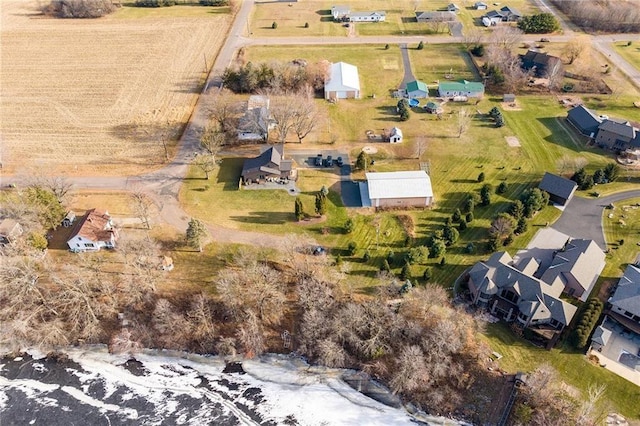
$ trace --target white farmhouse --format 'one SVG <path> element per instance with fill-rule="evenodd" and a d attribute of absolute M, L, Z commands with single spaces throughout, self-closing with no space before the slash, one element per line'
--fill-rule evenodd
<path fill-rule="evenodd" d="M 66 242 L 71 251 L 96 251 L 102 248 L 114 248 L 118 238 L 118 234 L 115 228 L 108 212 L 100 212 L 95 209 L 91 209 L 77 222 L 72 231 L 70 239 Z"/>

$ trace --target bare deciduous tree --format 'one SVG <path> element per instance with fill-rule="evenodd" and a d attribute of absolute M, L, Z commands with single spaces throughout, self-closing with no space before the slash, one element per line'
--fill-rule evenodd
<path fill-rule="evenodd" d="M 190 309 L 187 313 L 187 318 L 190 325 L 192 338 L 196 340 L 202 350 L 209 351 L 213 348 L 213 341 L 216 335 L 216 329 L 213 320 L 213 314 L 210 305 L 210 301 L 208 297 L 203 294 L 197 294 L 194 298 L 191 304 Z"/>
<path fill-rule="evenodd" d="M 569 64 L 573 64 L 583 53 L 590 48 L 591 44 L 589 38 L 585 35 L 573 37 L 565 44 L 563 51 L 563 56 L 565 57 Z"/>
<path fill-rule="evenodd" d="M 233 96 L 232 92 L 226 89 L 221 89 L 211 98 L 211 102 L 207 109 L 207 110 L 211 117 L 217 124 L 220 130 L 225 133 L 235 130 L 234 122 L 240 111 L 240 105 Z"/>
<path fill-rule="evenodd" d="M 133 209 L 135 213 L 147 230 L 151 230 L 151 224 L 150 219 L 153 202 L 149 196 L 140 188 L 136 188 L 131 192 L 129 194 L 129 198 L 131 202 Z"/>
<path fill-rule="evenodd" d="M 476 28 L 471 28 L 473 29 L 465 30 L 463 37 L 463 44 L 467 50 L 482 43 L 484 38 L 484 32 Z"/>
<path fill-rule="evenodd" d="M 503 238 L 511 234 L 514 230 L 516 225 L 515 220 L 512 216 L 502 213 L 497 216 L 492 222 L 490 227 L 489 232 L 493 237 L 498 238 Z"/>
<path fill-rule="evenodd" d="M 457 117 L 457 137 L 460 138 L 462 134 L 466 132 L 470 126 L 472 117 L 470 113 L 467 109 L 463 108 L 459 110 Z"/>
<path fill-rule="evenodd" d="M 210 174 L 216 167 L 216 163 L 214 155 L 209 153 L 196 154 L 194 161 L 194 165 L 205 173 L 205 179 L 209 181 Z"/>
<path fill-rule="evenodd" d="M 489 45 L 496 46 L 502 49 L 509 50 L 513 50 L 522 40 L 524 33 L 519 29 L 515 27 L 505 25 L 503 26 L 498 26 L 493 29 L 487 41 Z"/>
<path fill-rule="evenodd" d="M 289 96 L 279 96 L 271 98 L 271 102 L 270 113 L 275 122 L 275 130 L 277 134 L 277 139 L 279 143 L 284 143 L 288 136 L 289 132 L 293 129 L 297 114 L 297 109 L 296 104 L 299 100 L 295 97 Z"/>
<path fill-rule="evenodd" d="M 404 347 L 397 358 L 390 383 L 391 387 L 395 393 L 402 392 L 408 392 L 413 391 L 419 388 L 424 388 L 429 380 L 429 376 L 426 362 L 420 347 L 415 345 Z"/>
<path fill-rule="evenodd" d="M 140 342 L 136 341 L 131 333 L 128 328 L 121 328 L 117 333 L 113 335 L 109 343 L 109 352 L 117 354 L 126 354 L 133 355 L 138 352 L 142 350 L 142 346 Z"/>
<path fill-rule="evenodd" d="M 204 130 L 200 140 L 202 148 L 209 154 L 215 157 L 220 151 L 225 143 L 226 139 L 226 134 L 211 126 L 207 126 Z"/>
<path fill-rule="evenodd" d="M 237 337 L 244 349 L 245 356 L 249 358 L 260 355 L 265 351 L 266 347 L 264 336 L 264 332 L 257 315 L 253 311 L 249 310 L 240 325 L 237 333 Z"/>
<path fill-rule="evenodd" d="M 156 303 L 152 316 L 152 323 L 154 328 L 157 332 L 157 336 L 158 344 L 165 347 L 178 348 L 182 349 L 186 347 L 186 343 L 189 331 L 188 323 L 182 314 L 166 299 L 159 299 Z"/>
<path fill-rule="evenodd" d="M 297 101 L 292 100 L 295 105 L 296 109 L 293 119 L 293 123 L 292 127 L 298 139 L 299 143 L 302 143 L 302 140 L 317 126 L 319 117 L 317 106 L 313 98 L 313 94 L 308 91 L 305 94 L 301 94 Z"/>

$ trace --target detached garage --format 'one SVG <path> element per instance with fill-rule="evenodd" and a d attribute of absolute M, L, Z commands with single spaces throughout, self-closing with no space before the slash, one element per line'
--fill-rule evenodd
<path fill-rule="evenodd" d="M 401 171 L 396 172 L 366 173 L 370 204 L 373 207 L 429 207 L 433 202 L 433 194 L 430 177 L 425 171 Z"/>
<path fill-rule="evenodd" d="M 360 85 L 359 81 L 358 70 L 356 66 L 342 62 L 340 62 L 331 64 L 330 75 L 330 79 L 325 85 L 325 99 L 329 99 L 338 100 L 336 99 L 360 98 Z"/>

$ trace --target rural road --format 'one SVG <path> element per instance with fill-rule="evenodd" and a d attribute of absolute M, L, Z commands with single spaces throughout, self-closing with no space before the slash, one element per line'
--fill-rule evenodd
<path fill-rule="evenodd" d="M 200 149 L 199 137 L 208 122 L 207 105 L 216 96 L 217 90 L 222 84 L 221 76 L 225 68 L 230 65 L 238 49 L 245 46 L 278 45 L 378 44 L 405 45 L 423 41 L 427 50 L 429 44 L 461 43 L 465 39 L 460 36 L 392 36 L 304 37 L 294 38 L 274 37 L 252 38 L 244 32 L 255 0 L 244 0 L 241 4 L 227 37 L 218 54 L 191 117 L 181 138 L 179 151 L 173 160 L 162 169 L 144 175 L 125 177 L 89 177 L 67 178 L 77 189 L 125 190 L 142 189 L 152 197 L 158 207 L 162 221 L 182 231 L 186 229 L 189 218 L 180 206 L 178 197 L 181 185 L 193 157 Z M 213 239 L 218 241 L 250 244 L 260 246 L 272 246 L 283 238 L 271 235 L 225 228 L 215 224 L 208 224 Z M 592 40 L 597 49 L 613 59 L 621 71 L 625 73 L 634 84 L 640 88 L 640 72 L 613 51 L 609 45 L 615 40 L 625 40 L 640 41 L 640 34 L 592 36 Z M 597 221 L 590 216 L 598 215 L 595 210 L 601 207 L 591 205 L 589 200 L 574 198 L 565 212 L 557 223 L 558 229 L 573 229 L 573 219 L 568 216 L 580 215 L 592 225 L 587 228 L 592 228 Z M 575 36 L 567 24 L 560 19 L 566 34 L 546 37 L 551 41 L 566 42 Z M 22 186 L 28 182 L 15 175 L 11 181 Z M 554 12 L 543 0 L 536 0 L 540 7 Z M 523 40 L 533 43 L 539 40 L 539 36 L 528 36 Z M 603 241 L 600 218 L 597 220 L 600 236 L 594 240 Z M 611 202 L 607 196 L 597 200 L 600 204 Z M 626 193 L 609 196 L 626 198 Z M 578 232 L 572 231 L 572 235 L 582 235 L 582 231 Z M 405 64 L 405 70 L 410 70 L 410 64 Z"/>
<path fill-rule="evenodd" d="M 605 251 L 607 247 L 603 227 L 603 211 L 607 205 L 627 199 L 634 198 L 640 198 L 640 190 L 633 190 L 613 194 L 597 198 L 591 198 L 573 197 L 560 217 L 551 227 L 574 238 L 592 239 Z"/>

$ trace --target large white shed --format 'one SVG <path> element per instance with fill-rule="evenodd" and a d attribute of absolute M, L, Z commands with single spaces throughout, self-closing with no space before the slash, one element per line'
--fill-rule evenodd
<path fill-rule="evenodd" d="M 433 192 L 430 177 L 425 171 L 399 171 L 397 172 L 376 172 L 366 173 L 369 196 L 372 207 L 421 207 L 430 206 L 433 202 Z"/>
<path fill-rule="evenodd" d="M 357 67 L 353 65 L 342 62 L 332 63 L 330 70 L 331 72 L 329 81 L 325 85 L 325 99 L 337 99 L 360 98 L 360 85 Z"/>

